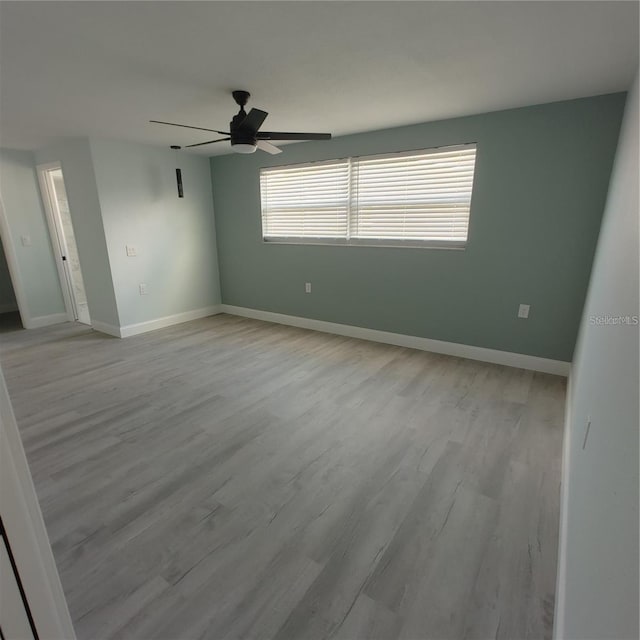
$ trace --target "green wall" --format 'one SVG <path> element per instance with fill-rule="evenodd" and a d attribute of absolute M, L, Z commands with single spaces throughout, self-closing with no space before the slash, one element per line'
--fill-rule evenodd
<path fill-rule="evenodd" d="M 601 219 L 626 95 L 619 93 L 341 137 L 328 142 L 314 142 L 285 146 L 283 155 L 228 155 L 211 158 L 214 204 L 223 303 L 346 324 L 567 361 L 571 361 Z M 261 238 L 259 175 L 260 167 L 456 144 L 477 141 L 478 151 L 467 250 L 264 244 Z M 519 302 L 532 305 L 529 320 L 519 320 L 516 316 Z M 304 294 L 304 281 L 312 282 L 312 294 Z"/>

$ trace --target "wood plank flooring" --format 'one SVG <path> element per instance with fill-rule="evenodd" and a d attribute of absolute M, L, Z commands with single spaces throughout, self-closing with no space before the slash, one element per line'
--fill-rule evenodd
<path fill-rule="evenodd" d="M 107 337 L 81 325 L 67 324 L 38 330 L 3 333 L 0 337 L 1 359 L 78 639 L 212 639 L 341 640 L 548 639 L 552 632 L 558 529 L 560 468 L 565 381 L 559 377 L 221 315 L 122 340 Z"/>

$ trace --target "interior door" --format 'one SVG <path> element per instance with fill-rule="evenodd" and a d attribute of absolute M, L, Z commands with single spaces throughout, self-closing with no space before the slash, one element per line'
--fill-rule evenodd
<path fill-rule="evenodd" d="M 52 243 L 56 257 L 61 286 L 69 320 L 74 320 L 87 324 L 91 324 L 86 294 L 75 236 L 66 191 L 62 169 L 59 162 L 47 165 L 41 165 L 37 168 L 45 205 Z"/>

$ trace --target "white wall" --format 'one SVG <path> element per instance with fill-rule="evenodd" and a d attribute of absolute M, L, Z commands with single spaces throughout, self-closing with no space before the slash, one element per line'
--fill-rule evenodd
<path fill-rule="evenodd" d="M 562 516 L 555 637 L 569 640 L 638 639 L 639 503 L 639 329 L 637 324 L 615 324 L 606 317 L 639 315 L 639 208 L 638 185 L 639 173 L 638 76 L 629 93 L 577 346 L 570 384 L 563 478 Z M 589 418 L 591 425 L 584 449 L 585 432 Z"/>
<path fill-rule="evenodd" d="M 160 327 L 163 320 L 178 321 L 215 311 L 220 301 L 220 290 L 210 173 L 208 159 L 183 153 L 179 155 L 185 189 L 184 198 L 178 199 L 175 180 L 175 151 L 114 140 L 79 138 L 66 140 L 35 153 L 38 164 L 59 161 L 62 166 L 92 323 L 95 328 L 119 336 Z M 138 255 L 130 258 L 126 252 L 126 245 L 134 245 Z M 141 283 L 146 284 L 148 293 L 142 296 L 138 290 Z"/>
<path fill-rule="evenodd" d="M 34 157 L 31 152 L 5 149 L 0 149 L 0 194 L 4 216 L 2 223 L 2 240 L 7 260 L 12 253 L 19 275 L 19 283 L 14 282 L 25 324 L 45 322 L 49 319 L 66 320 L 65 308 L 34 167 Z M 29 236 L 31 246 L 25 246 L 21 241 L 21 236 Z"/>
<path fill-rule="evenodd" d="M 140 144 L 111 140 L 90 139 L 91 151 L 121 328 L 210 308 L 220 303 L 220 293 L 209 159 L 184 153 L 177 154 L 184 184 L 184 198 L 178 198 L 175 176 L 176 155 L 173 151 Z M 137 256 L 127 257 L 126 245 L 135 245 Z M 147 284 L 148 295 L 139 295 L 139 283 Z"/>
<path fill-rule="evenodd" d="M 53 162 L 61 162 L 70 211 L 74 229 L 85 288 L 92 323 L 118 326 L 119 321 L 114 289 L 96 184 L 90 146 L 88 138 L 73 138 L 36 152 L 36 160 L 38 164 Z"/>

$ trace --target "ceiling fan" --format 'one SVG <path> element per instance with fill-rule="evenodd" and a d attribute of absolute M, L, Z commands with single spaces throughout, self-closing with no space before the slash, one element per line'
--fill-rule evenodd
<path fill-rule="evenodd" d="M 252 108 L 247 115 L 244 108 L 251 94 L 246 91 L 237 90 L 232 92 L 233 98 L 240 107 L 239 113 L 235 115 L 230 123 L 228 132 L 181 124 L 153 120 L 149 122 L 213 132 L 223 135 L 229 136 L 194 144 L 186 145 L 186 147 L 195 147 L 225 141 L 230 141 L 232 150 L 239 153 L 254 153 L 257 147 L 270 154 L 277 154 L 283 151 L 268 141 L 273 140 L 324 140 L 331 139 L 331 133 L 270 132 L 260 131 L 261 126 L 269 113 L 258 109 Z"/>

